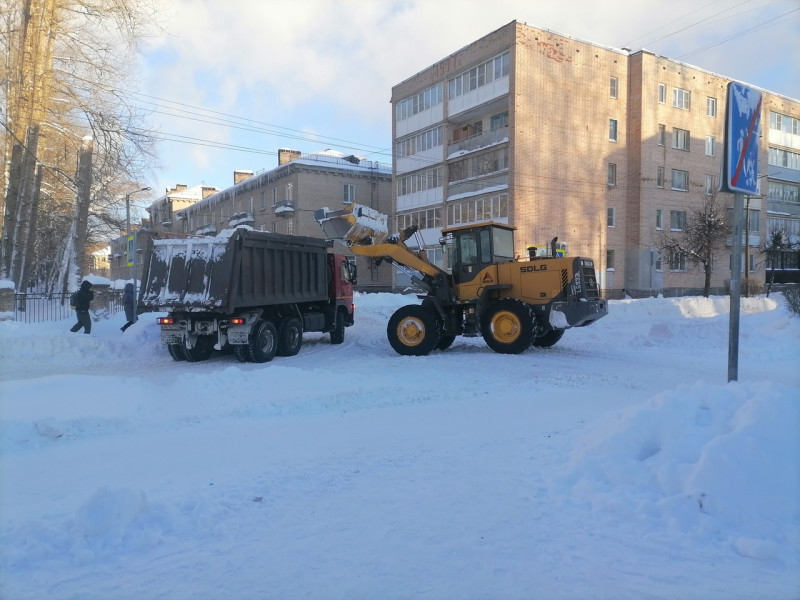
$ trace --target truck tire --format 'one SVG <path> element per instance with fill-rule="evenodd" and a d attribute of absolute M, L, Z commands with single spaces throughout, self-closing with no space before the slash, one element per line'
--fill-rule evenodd
<path fill-rule="evenodd" d="M 237 345 L 239 344 L 233 346 L 234 354 L 239 362 L 243 363 L 252 362 L 250 357 L 248 345 Z"/>
<path fill-rule="evenodd" d="M 533 343 L 533 347 L 548 348 L 554 346 L 562 337 L 564 333 L 565 329 L 550 329 L 545 333 L 534 338 Z"/>
<path fill-rule="evenodd" d="M 340 311 L 337 310 L 334 319 L 334 327 L 330 334 L 331 344 L 339 344 L 343 343 L 345 335 L 345 321 L 344 314 Z"/>
<path fill-rule="evenodd" d="M 182 348 L 185 359 L 189 362 L 198 362 L 206 360 L 210 357 L 213 351 L 214 342 L 212 336 L 202 335 L 197 337 L 195 345 L 193 348 L 184 347 Z"/>
<path fill-rule="evenodd" d="M 183 349 L 183 346 L 180 344 L 167 344 L 167 349 L 169 353 L 173 360 L 178 361 L 185 361 L 186 359 Z"/>
<path fill-rule="evenodd" d="M 428 355 L 437 345 L 439 341 L 439 328 L 436 317 L 429 311 L 420 305 L 408 305 L 400 308 L 390 318 L 387 328 L 387 336 L 391 346 L 399 355 L 414 356 L 421 356 Z"/>
<path fill-rule="evenodd" d="M 488 346 L 496 352 L 506 354 L 518 354 L 530 347 L 534 338 L 534 316 L 529 306 L 523 302 L 515 299 L 505 298 L 492 303 L 484 313 L 481 320 L 481 331 L 484 339 Z"/>
<path fill-rule="evenodd" d="M 256 323 L 250 336 L 249 349 L 249 354 L 252 362 L 263 363 L 271 361 L 277 352 L 278 340 L 277 330 L 271 321 L 259 320 Z"/>
<path fill-rule="evenodd" d="M 298 353 L 302 345 L 302 338 L 303 332 L 302 323 L 299 318 L 293 317 L 286 320 L 282 325 L 279 332 L 279 336 L 277 354 L 279 356 L 293 356 Z"/>

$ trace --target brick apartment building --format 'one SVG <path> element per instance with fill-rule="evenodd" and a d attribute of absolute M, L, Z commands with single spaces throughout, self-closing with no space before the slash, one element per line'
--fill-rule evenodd
<path fill-rule="evenodd" d="M 154 232 L 158 238 L 180 235 L 214 235 L 225 229 L 247 224 L 255 230 L 316 237 L 323 237 L 323 232 L 313 215 L 316 210 L 325 207 L 338 211 L 353 202 L 374 208 L 388 215 L 392 214 L 392 189 L 390 166 L 329 150 L 303 155 L 296 150 L 280 149 L 278 155 L 278 166 L 271 170 L 254 173 L 250 171 L 235 171 L 234 185 L 209 195 L 178 210 L 173 206 L 170 212 L 163 203 L 149 208 Z M 392 289 L 393 281 L 392 267 L 387 264 L 378 265 L 363 257 L 353 257 L 358 267 L 358 289 L 364 291 L 386 291 Z M 347 253 L 344 247 L 336 246 L 338 252 Z"/>
<path fill-rule="evenodd" d="M 717 188 L 722 158 L 728 78 L 644 51 L 631 52 L 580 41 L 514 21 L 456 52 L 392 88 L 395 202 L 397 231 L 415 223 L 420 228 L 419 240 L 433 262 L 442 265 L 441 230 L 444 226 L 492 220 L 516 226 L 516 254 L 525 256 L 530 246 L 545 246 L 555 236 L 567 245 L 568 255 L 594 257 L 602 285 L 612 297 L 625 289 L 635 294 L 694 292 L 702 288 L 703 274 L 681 256 L 661 257 L 657 244 L 659 231 L 677 231 Z M 766 261 L 762 250 L 768 234 L 781 228 L 793 242 L 800 242 L 800 102 L 764 90 L 760 155 L 761 197 L 749 197 L 748 246 L 750 276 L 764 282 Z M 719 250 L 712 280 L 715 293 L 723 293 L 730 276 L 730 238 L 726 247 Z M 718 200 L 731 208 L 734 196 L 723 193 Z"/>

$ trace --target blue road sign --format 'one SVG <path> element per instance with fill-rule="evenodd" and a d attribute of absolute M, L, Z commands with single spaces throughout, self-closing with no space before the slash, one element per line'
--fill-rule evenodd
<path fill-rule="evenodd" d="M 757 194 L 759 145 L 758 140 L 762 100 L 762 94 L 747 86 L 731 81 L 728 86 L 726 113 L 726 128 L 725 151 L 721 189 L 728 192 L 751 194 Z"/>
<path fill-rule="evenodd" d="M 127 237 L 127 266 L 133 266 L 133 259 L 135 250 L 134 245 L 134 237 L 135 236 L 131 235 Z"/>

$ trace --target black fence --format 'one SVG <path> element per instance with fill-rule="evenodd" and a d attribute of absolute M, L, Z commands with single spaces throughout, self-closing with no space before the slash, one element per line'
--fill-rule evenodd
<path fill-rule="evenodd" d="M 71 292 L 65 293 L 14 293 L 14 320 L 18 322 L 32 323 L 36 322 L 59 321 L 74 317 L 74 312 L 70 305 Z M 101 294 L 96 294 L 90 310 L 93 320 L 104 318 L 123 310 L 121 293 L 112 291 Z"/>

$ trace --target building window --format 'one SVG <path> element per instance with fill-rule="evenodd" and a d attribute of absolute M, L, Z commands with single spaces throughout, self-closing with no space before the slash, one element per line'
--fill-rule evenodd
<path fill-rule="evenodd" d="M 293 200 L 293 185 L 292 183 L 288 183 L 287 185 L 286 183 L 285 194 L 285 199 L 287 203 L 287 204 L 291 204 Z"/>
<path fill-rule="evenodd" d="M 690 135 L 689 131 L 681 129 L 675 128 L 673 130 L 673 148 L 682 150 L 689 151 L 690 139 Z"/>
<path fill-rule="evenodd" d="M 679 88 L 674 88 L 673 92 L 673 106 L 681 109 L 688 110 L 690 109 L 690 92 L 686 90 Z"/>
<path fill-rule="evenodd" d="M 615 227 L 616 215 L 616 211 L 615 207 L 607 207 L 607 227 Z"/>
<path fill-rule="evenodd" d="M 683 252 L 672 252 L 670 256 L 670 270 L 675 271 L 686 271 L 686 254 Z"/>
<path fill-rule="evenodd" d="M 618 77 L 610 77 L 610 97 L 615 99 L 618 98 Z"/>
<path fill-rule="evenodd" d="M 656 253 L 655 264 L 655 270 L 659 272 L 663 270 L 662 258 L 662 254 L 660 252 Z"/>
<path fill-rule="evenodd" d="M 758 233 L 760 226 L 760 211 L 751 209 L 748 211 L 747 225 L 749 233 Z"/>
<path fill-rule="evenodd" d="M 616 142 L 617 140 L 617 120 L 613 119 L 609 119 L 609 140 Z"/>
<path fill-rule="evenodd" d="M 684 231 L 686 227 L 686 211 L 670 211 L 670 229 L 673 231 Z"/>
<path fill-rule="evenodd" d="M 344 184 L 343 189 L 343 203 L 348 204 L 355 202 L 355 186 L 352 184 Z"/>
<path fill-rule="evenodd" d="M 443 135 L 442 126 L 438 126 L 433 128 L 419 133 L 413 136 L 397 142 L 396 148 L 397 158 L 403 158 L 443 145 Z"/>
<path fill-rule="evenodd" d="M 396 119 L 398 122 L 406 119 L 418 113 L 429 109 L 442 103 L 443 101 L 443 85 L 439 83 L 411 97 L 404 99 L 397 103 L 396 108 Z"/>
<path fill-rule="evenodd" d="M 665 84 L 659 84 L 658 95 L 658 101 L 661 105 L 666 103 L 667 88 Z"/>
<path fill-rule="evenodd" d="M 610 187 L 615 187 L 617 182 L 616 164 L 610 163 L 609 162 L 607 172 L 607 185 Z"/>
<path fill-rule="evenodd" d="M 615 250 L 611 249 L 607 249 L 606 254 L 606 270 L 615 270 Z"/>
<path fill-rule="evenodd" d="M 658 230 L 662 230 L 663 228 L 663 212 L 661 209 L 657 209 L 656 212 L 656 229 Z"/>
<path fill-rule="evenodd" d="M 277 187 L 272 189 L 272 204 L 274 207 L 277 203 L 278 191 Z"/>
<path fill-rule="evenodd" d="M 705 147 L 705 155 L 710 156 L 715 156 L 715 136 L 706 136 Z"/>
<path fill-rule="evenodd" d="M 709 196 L 713 194 L 714 184 L 714 175 L 705 175 L 705 194 Z"/>
<path fill-rule="evenodd" d="M 435 168 L 397 178 L 397 195 L 401 196 L 431 189 L 437 188 L 442 186 L 441 166 Z"/>
<path fill-rule="evenodd" d="M 505 53 L 466 71 L 449 80 L 448 85 L 449 98 L 451 99 L 472 91 L 478 88 L 491 83 L 495 80 L 508 76 L 510 71 L 510 52 Z"/>
<path fill-rule="evenodd" d="M 262 210 L 266 209 L 266 190 L 261 190 L 260 195 L 260 207 Z"/>
<path fill-rule="evenodd" d="M 657 168 L 657 188 L 665 188 L 665 169 L 662 165 Z"/>
<path fill-rule="evenodd" d="M 800 170 L 800 153 L 792 152 L 791 151 L 779 148 L 769 147 L 768 152 L 768 165 L 784 167 L 795 170 Z"/>
<path fill-rule="evenodd" d="M 504 112 L 496 115 L 493 115 L 490 119 L 490 130 L 493 131 L 503 128 L 508 127 L 508 111 Z"/>
<path fill-rule="evenodd" d="M 708 97 L 707 100 L 707 116 L 716 117 L 717 103 L 716 98 Z"/>
<path fill-rule="evenodd" d="M 449 170 L 449 181 L 453 182 L 478 177 L 505 170 L 509 168 L 508 155 L 508 148 L 506 147 L 470 156 L 450 164 Z"/>
<path fill-rule="evenodd" d="M 666 129 L 664 124 L 659 124 L 658 139 L 658 145 L 663 146 L 665 145 Z"/>
<path fill-rule="evenodd" d="M 287 226 L 286 233 L 290 235 L 293 235 L 293 219 L 288 219 L 287 222 Z"/>
<path fill-rule="evenodd" d="M 688 191 L 688 172 L 680 170 L 673 169 L 671 173 L 671 187 L 673 190 L 684 191 Z"/>

